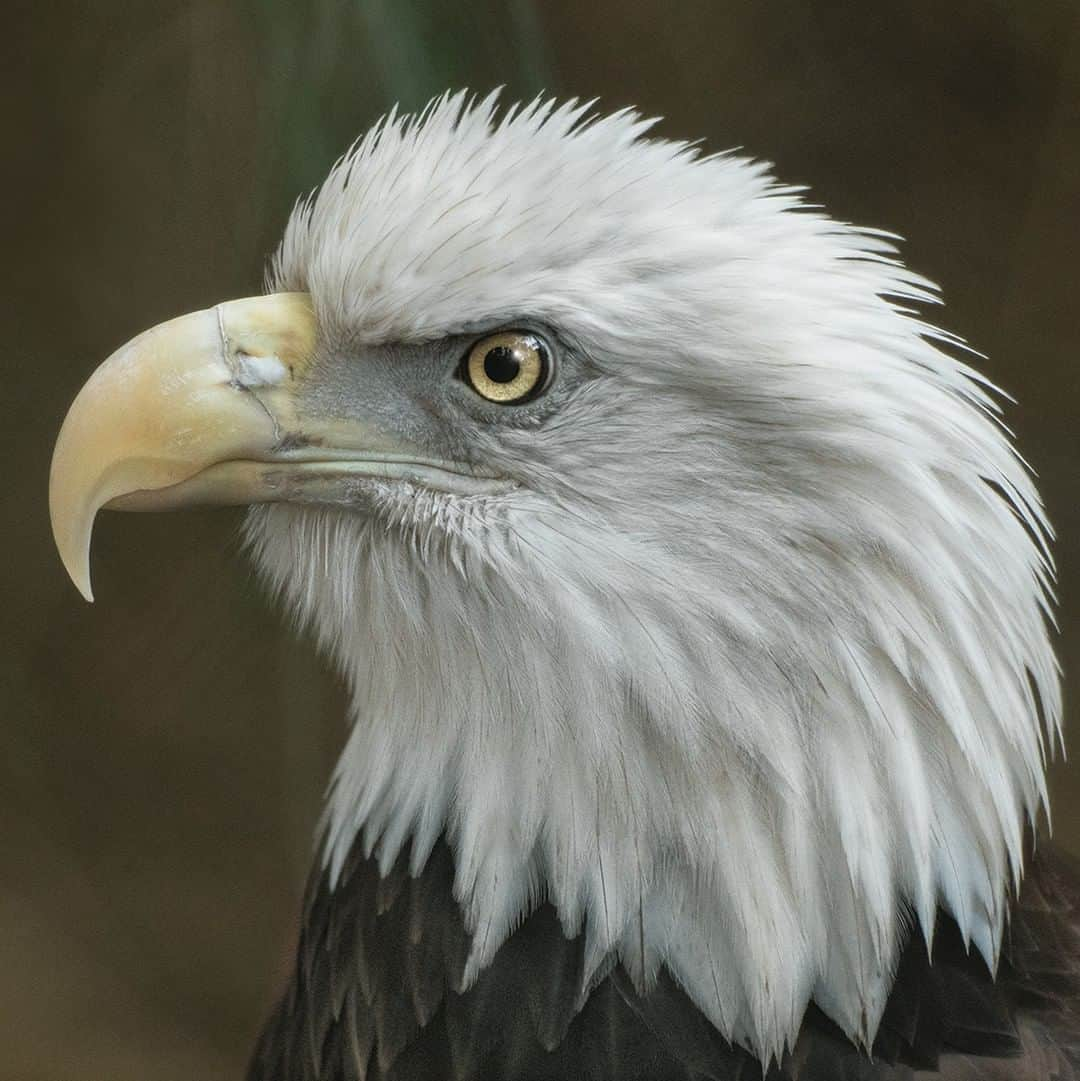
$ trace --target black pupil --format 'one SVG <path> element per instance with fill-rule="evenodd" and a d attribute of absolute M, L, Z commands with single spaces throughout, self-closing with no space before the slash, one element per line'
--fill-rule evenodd
<path fill-rule="evenodd" d="M 484 373 L 492 382 L 505 384 L 513 381 L 519 373 L 521 366 L 513 349 L 503 344 L 492 348 L 484 355 Z"/>

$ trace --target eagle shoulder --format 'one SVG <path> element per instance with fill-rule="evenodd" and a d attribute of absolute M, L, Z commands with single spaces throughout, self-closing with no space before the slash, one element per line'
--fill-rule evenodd
<path fill-rule="evenodd" d="M 621 966 L 613 964 L 591 988 L 583 988 L 584 939 L 567 939 L 552 907 L 544 904 L 527 917 L 469 989 L 461 988 L 470 939 L 452 892 L 453 860 L 449 846 L 441 840 L 418 877 L 409 876 L 407 852 L 384 878 L 356 844 L 333 890 L 324 871 L 316 871 L 308 888 L 295 970 L 259 1040 L 247 1081 L 566 1081 L 609 1078 L 621 1081 L 762 1080 L 761 1063 L 745 1049 L 729 1044 L 666 974 L 649 991 L 639 991 Z M 954 920 L 939 912 L 931 958 L 918 934 L 911 937 L 901 959 L 885 1013 L 869 1055 L 811 1005 L 794 1048 L 767 1071 L 763 1081 L 1067 1081 L 1080 1078 L 1080 871 L 1063 854 L 1042 850 L 1031 863 L 1009 921 L 996 979 L 977 953 L 966 948 Z"/>

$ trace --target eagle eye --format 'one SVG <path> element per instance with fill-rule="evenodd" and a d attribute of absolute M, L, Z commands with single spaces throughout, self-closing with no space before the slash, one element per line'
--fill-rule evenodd
<path fill-rule="evenodd" d="M 488 336 L 473 345 L 463 363 L 462 374 L 470 386 L 485 400 L 502 404 L 521 404 L 535 397 L 545 389 L 551 368 L 551 353 L 545 342 L 535 334 L 523 331 L 507 331 Z"/>

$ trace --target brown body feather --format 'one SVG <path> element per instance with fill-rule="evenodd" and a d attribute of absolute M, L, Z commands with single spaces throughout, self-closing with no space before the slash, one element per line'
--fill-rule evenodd
<path fill-rule="evenodd" d="M 571 1081 L 575 1079 L 761 1081 L 759 1060 L 726 1042 L 673 982 L 665 977 L 641 994 L 617 965 L 589 990 L 582 989 L 583 938 L 566 939 L 553 909 L 546 904 L 527 918 L 469 990 L 459 989 L 469 940 L 451 890 L 453 872 L 451 850 L 441 842 L 418 878 L 408 876 L 404 856 L 388 876 L 380 878 L 376 863 L 354 848 L 335 891 L 317 871 L 308 892 L 296 968 L 280 1004 L 263 1032 L 247 1081 Z M 871 1054 L 855 1046 L 815 1007 L 809 1008 L 794 1050 L 770 1068 L 763 1081 L 1069 1081 L 1080 1078 L 1080 871 L 1052 850 L 1033 859 L 1009 923 L 996 980 L 976 952 L 966 950 L 953 920 L 940 912 L 931 962 L 918 935 L 907 944 Z"/>

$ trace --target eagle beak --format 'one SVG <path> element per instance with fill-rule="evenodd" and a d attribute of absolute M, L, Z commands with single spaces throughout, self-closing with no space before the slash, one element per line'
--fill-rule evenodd
<path fill-rule="evenodd" d="M 305 405 L 304 388 L 314 374 L 318 325 L 308 293 L 281 293 L 232 301 L 160 324 L 120 348 L 93 373 L 72 404 L 56 441 L 50 475 L 50 510 L 54 539 L 66 570 L 84 597 L 91 601 L 89 551 L 94 520 L 101 507 L 140 511 L 164 510 L 196 505 L 236 505 L 280 501 L 343 504 L 354 499 L 361 479 L 401 480 L 458 495 L 495 494 L 513 486 L 507 479 L 480 474 L 467 465 L 429 456 L 422 448 L 363 412 L 363 403 L 355 403 L 338 417 Z"/>
<path fill-rule="evenodd" d="M 89 575 L 89 549 L 94 518 L 101 507 L 154 511 L 198 503 L 237 504 L 272 499 L 275 482 L 271 466 L 300 441 L 295 389 L 312 361 L 317 327 L 308 294 L 286 293 L 233 301 L 168 321 L 144 332 L 112 354 L 91 376 L 72 404 L 56 441 L 50 475 L 50 513 L 55 542 L 70 577 L 87 600 L 92 600 Z"/>

